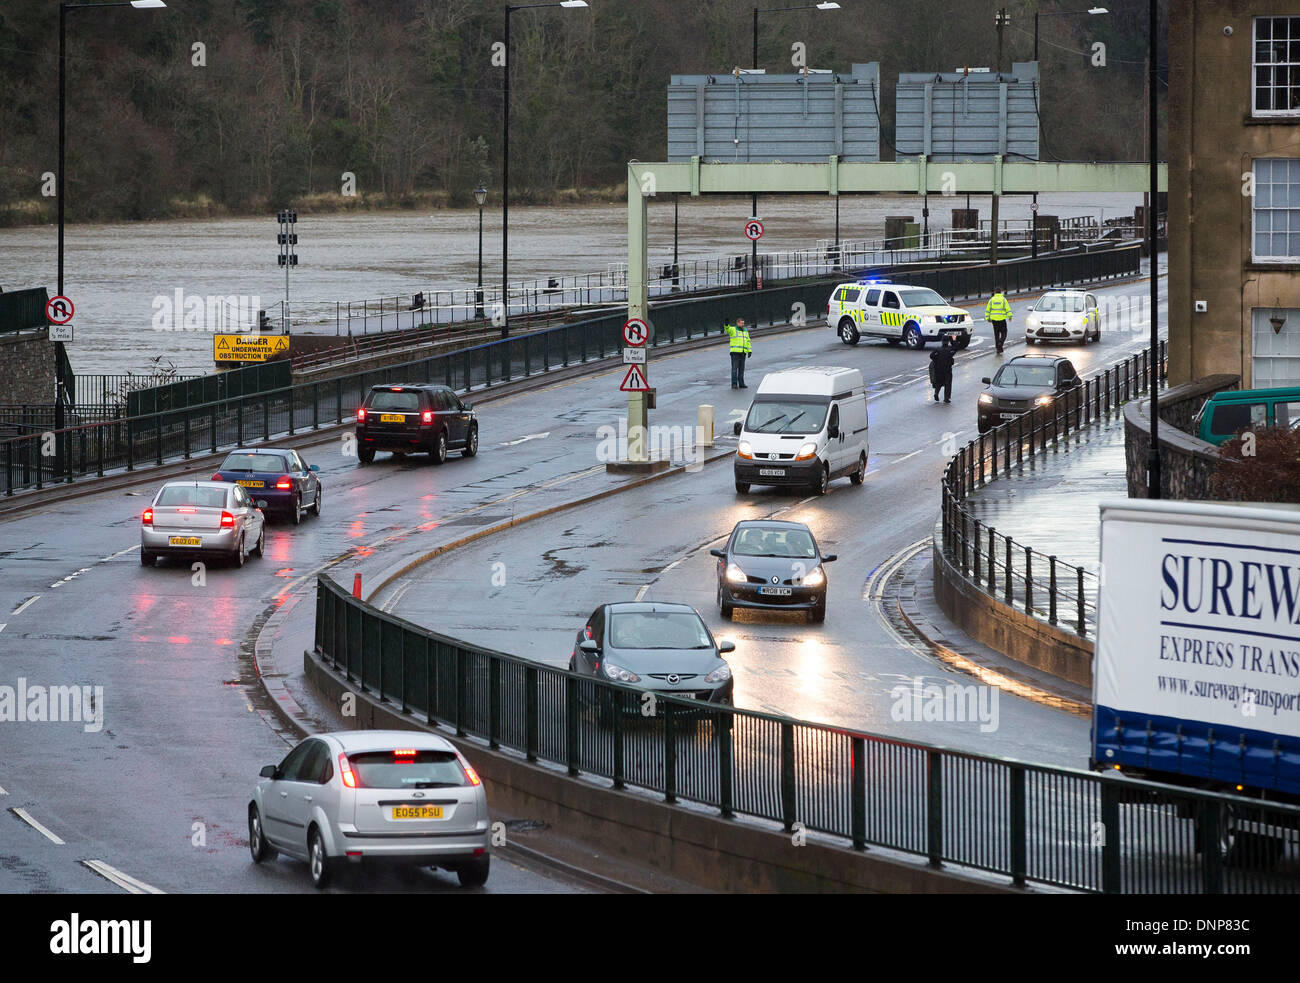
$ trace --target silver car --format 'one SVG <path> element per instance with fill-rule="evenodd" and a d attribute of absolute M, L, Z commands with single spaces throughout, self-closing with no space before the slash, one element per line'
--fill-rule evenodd
<path fill-rule="evenodd" d="M 249 847 L 254 863 L 264 863 L 280 852 L 309 863 L 314 885 L 325 888 L 341 865 L 393 864 L 418 867 L 437 867 L 456 872 L 462 887 L 482 886 L 487 880 L 490 868 L 488 807 L 481 779 L 451 742 L 434 735 L 408 731 L 350 731 L 315 735 L 299 743 L 279 765 L 265 765 L 248 806 Z"/>
<path fill-rule="evenodd" d="M 229 482 L 181 480 L 165 483 L 142 516 L 140 557 L 142 566 L 151 567 L 157 557 L 167 555 L 218 556 L 230 559 L 236 566 L 242 566 L 248 554 L 261 558 L 264 551 L 264 516 L 243 487 Z"/>

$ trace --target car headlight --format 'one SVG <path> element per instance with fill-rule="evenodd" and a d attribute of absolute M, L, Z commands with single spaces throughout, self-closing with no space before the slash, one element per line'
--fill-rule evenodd
<path fill-rule="evenodd" d="M 640 681 L 640 677 L 634 673 L 615 664 L 607 662 L 603 667 L 603 671 L 606 677 L 613 681 L 627 683 L 634 683 Z"/>
<path fill-rule="evenodd" d="M 743 583 L 747 581 L 747 576 L 741 568 L 736 563 L 729 563 L 726 569 L 725 576 L 728 582 L 737 583 Z"/>
<path fill-rule="evenodd" d="M 799 449 L 796 455 L 796 460 L 809 460 L 816 457 L 818 448 L 816 442 L 809 441 L 803 444 Z"/>
<path fill-rule="evenodd" d="M 737 454 L 740 458 L 747 459 L 753 459 L 752 445 L 747 441 L 741 441 L 738 445 L 737 450 Z"/>
<path fill-rule="evenodd" d="M 1050 395 L 1045 395 L 1037 398 L 1035 402 L 1040 406 L 1045 406 L 1051 404 L 1054 398 Z"/>
<path fill-rule="evenodd" d="M 808 587 L 819 587 L 825 583 L 825 576 L 822 568 L 819 566 L 807 574 L 801 581 L 801 586 Z"/>
<path fill-rule="evenodd" d="M 993 396 L 987 393 L 983 393 L 979 395 L 978 400 L 981 405 L 992 405 L 994 401 Z"/>
<path fill-rule="evenodd" d="M 711 684 L 725 681 L 731 677 L 731 671 L 729 665 L 724 664 L 706 675 L 705 682 Z"/>

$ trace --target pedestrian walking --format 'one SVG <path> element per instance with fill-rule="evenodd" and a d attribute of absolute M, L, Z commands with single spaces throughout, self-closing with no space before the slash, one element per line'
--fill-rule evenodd
<path fill-rule="evenodd" d="M 955 350 L 949 337 L 945 336 L 942 340 L 941 348 L 931 353 L 930 358 L 930 381 L 934 391 L 934 401 L 938 402 L 940 389 L 944 390 L 944 403 L 951 403 L 952 374 L 955 355 Z"/>
<path fill-rule="evenodd" d="M 725 329 L 729 339 L 729 348 L 731 364 L 731 384 L 732 388 L 746 389 L 744 373 L 745 363 L 752 355 L 752 345 L 749 333 L 745 325 L 745 320 L 741 318 L 734 323 L 725 325 Z"/>
<path fill-rule="evenodd" d="M 986 306 L 985 318 L 992 326 L 996 350 L 998 354 L 1002 354 L 1007 334 L 1008 324 L 1012 318 L 1012 309 L 1001 287 L 999 287 Z"/>

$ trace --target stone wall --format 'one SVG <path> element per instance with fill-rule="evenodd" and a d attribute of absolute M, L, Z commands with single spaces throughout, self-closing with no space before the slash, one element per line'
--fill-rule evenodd
<path fill-rule="evenodd" d="M 55 388 L 54 345 L 48 339 L 47 330 L 41 330 L 0 335 L 0 404 L 32 404 L 53 405 Z"/>
<path fill-rule="evenodd" d="M 1209 396 L 1216 392 L 1238 389 L 1241 377 L 1234 375 L 1215 375 L 1169 388 L 1160 395 L 1159 415 L 1163 424 L 1159 432 L 1161 455 L 1161 498 L 1177 500 L 1203 500 L 1207 498 L 1209 479 L 1221 459 L 1218 448 L 1191 435 L 1195 426 L 1193 419 Z M 1150 445 L 1150 397 L 1129 402 L 1124 408 L 1127 478 L 1129 498 L 1147 498 L 1147 461 Z"/>

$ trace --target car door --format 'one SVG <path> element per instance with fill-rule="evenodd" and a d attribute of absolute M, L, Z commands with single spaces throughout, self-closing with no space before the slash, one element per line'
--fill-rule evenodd
<path fill-rule="evenodd" d="M 252 549 L 258 538 L 261 530 L 262 517 L 260 512 L 244 487 L 237 486 L 230 491 L 232 512 L 235 514 L 236 522 L 243 530 L 245 544 L 248 549 Z"/>
<path fill-rule="evenodd" d="M 879 333 L 879 307 L 881 291 L 879 288 L 868 288 L 862 304 L 860 319 L 860 333 Z"/>
<path fill-rule="evenodd" d="M 470 422 L 470 413 L 456 393 L 448 391 L 447 395 L 451 408 L 456 420 L 457 435 L 456 440 L 460 443 L 466 442 L 469 436 Z"/>
<path fill-rule="evenodd" d="M 839 402 L 832 402 L 827 423 L 827 449 L 826 453 L 827 461 L 831 474 L 834 475 L 845 466 L 845 453 L 846 442 Z M 833 431 L 836 436 L 829 436 Z"/>
<path fill-rule="evenodd" d="M 1087 294 L 1086 299 L 1087 327 L 1089 331 L 1095 334 L 1099 331 L 1099 308 L 1097 299 L 1093 294 Z"/>
<path fill-rule="evenodd" d="M 315 498 L 318 479 L 298 453 L 294 451 L 290 456 L 294 469 L 293 478 L 301 494 L 301 501 L 305 504 L 313 502 Z"/>
<path fill-rule="evenodd" d="M 885 290 L 882 294 L 879 316 L 880 324 L 886 329 L 883 333 L 893 336 L 901 333 L 903 318 L 900 301 L 895 291 Z"/>
<path fill-rule="evenodd" d="M 282 799 L 286 813 L 286 831 L 288 842 L 301 852 L 306 850 L 306 832 L 316 800 L 321 794 L 319 779 L 329 761 L 328 747 L 320 739 L 308 739 L 309 749 L 292 775 L 280 783 L 287 794 Z"/>
<path fill-rule="evenodd" d="M 459 400 L 453 391 L 443 390 L 440 394 L 443 403 L 447 421 L 449 443 L 456 445 L 463 443 L 466 437 L 465 415 Z"/>
<path fill-rule="evenodd" d="M 300 838 L 296 833 L 296 821 L 291 803 L 291 794 L 301 769 L 317 741 L 308 738 L 288 753 L 277 769 L 278 778 L 269 781 L 263 792 L 262 799 L 263 827 L 268 839 L 279 846 L 293 845 L 294 849 L 301 853 L 303 848 L 299 843 Z"/>

